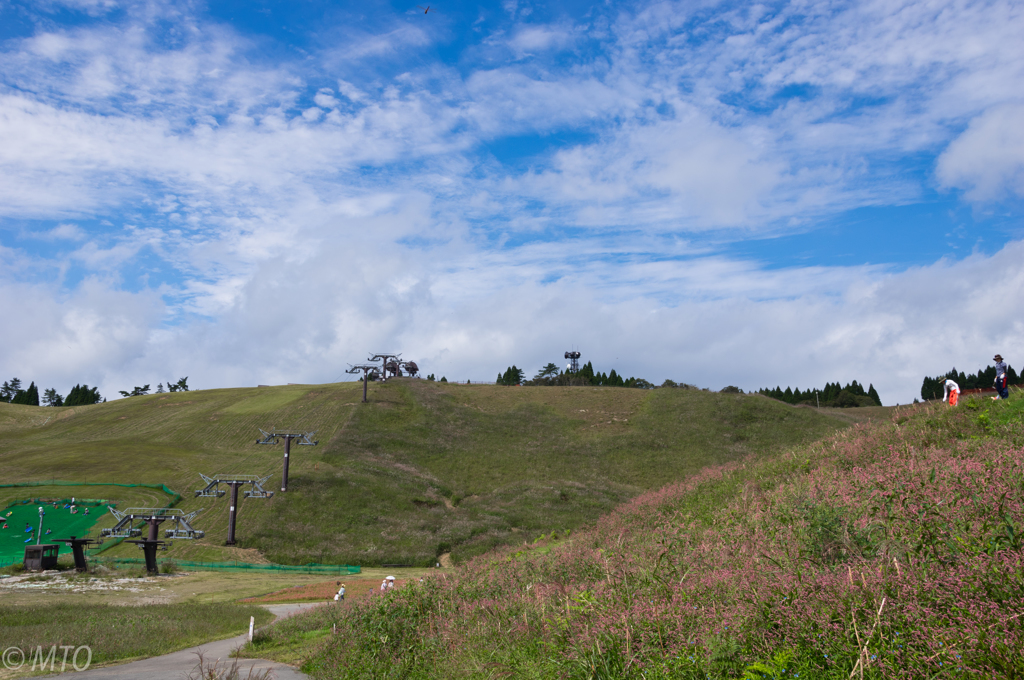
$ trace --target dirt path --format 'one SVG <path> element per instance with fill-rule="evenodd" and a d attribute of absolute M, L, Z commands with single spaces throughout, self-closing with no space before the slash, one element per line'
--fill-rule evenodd
<path fill-rule="evenodd" d="M 129 663 L 77 672 L 72 671 L 48 677 L 66 677 L 71 676 L 85 680 L 183 680 L 197 665 L 197 653 L 201 651 L 207 661 L 220 659 L 222 668 L 231 664 L 233 660 L 229 658 L 233 650 L 247 641 L 247 633 L 237 637 L 216 641 L 165 655 Z M 275 680 L 305 680 L 308 676 L 285 664 L 261 659 L 238 659 L 239 676 L 245 678 L 251 669 L 257 670 L 272 669 Z M 322 603 L 312 603 L 264 605 L 271 612 L 281 619 Z"/>

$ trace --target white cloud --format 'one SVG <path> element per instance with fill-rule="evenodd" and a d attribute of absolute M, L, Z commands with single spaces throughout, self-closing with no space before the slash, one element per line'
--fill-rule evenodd
<path fill-rule="evenodd" d="M 209 319 L 156 331 L 160 308 L 152 293 L 126 294 L 88 284 L 68 303 L 56 304 L 46 288 L 4 285 L 5 304 L 33 333 L 24 343 L 4 345 L 0 363 L 43 383 L 99 382 L 106 393 L 182 373 L 199 387 L 335 380 L 366 352 L 385 346 L 404 352 L 428 371 L 454 379 L 486 380 L 512 362 L 534 371 L 574 342 L 596 366 L 659 381 L 668 377 L 718 389 L 730 383 L 749 389 L 778 384 L 805 387 L 855 379 L 873 383 L 887 403 L 908 402 L 917 395 L 922 377 L 950 369 L 977 370 L 998 350 L 1019 367 L 1024 360 L 1011 354 L 1024 323 L 1006 311 L 1024 307 L 1023 242 L 1013 243 L 994 256 L 980 256 L 892 273 L 879 268 L 828 268 L 761 271 L 755 263 L 708 257 L 636 262 L 609 270 L 598 257 L 579 267 L 555 244 L 483 259 L 457 243 L 425 253 L 403 249 L 360 248 L 355 258 L 345 239 L 324 233 L 322 247 L 299 262 L 265 261 L 248 278 L 221 283 L 206 299 L 221 298 Z M 540 283 L 546 274 L 562 267 L 568 275 L 553 284 Z M 676 291 L 676 300 L 662 300 L 665 290 Z"/>
<path fill-rule="evenodd" d="M 561 50 L 572 45 L 575 40 L 575 36 L 571 27 L 563 26 L 527 25 L 520 28 L 510 37 L 508 44 L 518 58 L 551 50 Z"/>
<path fill-rule="evenodd" d="M 72 223 L 62 223 L 47 231 L 37 234 L 37 237 L 49 241 L 82 241 L 87 237 L 86 233 L 77 225 Z"/>
<path fill-rule="evenodd" d="M 994 107 L 972 120 L 967 129 L 951 143 L 938 160 L 937 174 L 943 185 L 965 190 L 968 198 L 977 201 L 997 199 L 1009 194 L 1024 196 L 1024 110 L 1024 104 L 1016 103 Z"/>

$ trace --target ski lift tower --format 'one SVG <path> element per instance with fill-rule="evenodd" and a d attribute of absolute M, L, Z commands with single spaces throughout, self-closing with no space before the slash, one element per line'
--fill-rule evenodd
<path fill-rule="evenodd" d="M 77 538 L 73 535 L 68 539 L 54 539 L 55 542 L 62 543 L 72 548 L 76 571 L 81 572 L 86 572 L 88 568 L 85 550 L 88 546 L 103 544 L 102 539 L 84 538 Z"/>
<path fill-rule="evenodd" d="M 381 360 L 382 364 L 380 372 L 380 377 L 382 381 L 386 381 L 388 376 L 389 366 L 390 363 L 395 370 L 396 375 L 399 368 L 399 360 L 401 356 L 401 353 L 377 353 L 367 360 L 371 362 Z"/>
<path fill-rule="evenodd" d="M 374 364 L 360 364 L 356 365 L 350 365 L 350 368 L 345 372 L 347 373 L 354 374 L 363 371 L 363 403 L 367 403 L 367 386 L 368 376 L 371 374 L 377 375 L 378 371 L 378 367 Z"/>
<path fill-rule="evenodd" d="M 566 351 L 564 357 L 565 358 L 570 360 L 570 364 L 567 366 L 567 370 L 571 373 L 576 374 L 579 370 L 579 359 L 581 355 L 580 351 L 573 350 L 571 351 Z"/>
<path fill-rule="evenodd" d="M 263 476 L 240 474 L 219 474 L 209 477 L 200 473 L 200 477 L 208 484 L 204 489 L 195 490 L 195 497 L 223 497 L 226 492 L 218 487 L 222 482 L 231 488 L 231 499 L 229 509 L 229 516 L 228 533 L 226 545 L 230 546 L 235 545 L 236 510 L 238 506 L 238 487 L 248 484 L 252 485 L 252 490 L 243 492 L 245 498 L 273 498 L 273 492 L 262 488 L 272 475 Z"/>
<path fill-rule="evenodd" d="M 256 440 L 256 444 L 276 445 L 279 439 L 284 439 L 284 454 L 282 484 L 281 492 L 285 492 L 287 489 L 291 439 L 297 439 L 299 445 L 306 445 L 315 446 L 319 442 L 312 439 L 316 431 L 305 432 L 297 430 L 287 430 L 279 431 L 275 428 L 269 432 L 259 429 L 264 438 Z"/>
<path fill-rule="evenodd" d="M 129 508 L 122 512 L 110 505 L 107 510 L 119 520 L 114 527 L 101 530 L 100 535 L 104 537 L 117 537 L 128 538 L 141 536 L 141 529 L 134 526 L 135 521 L 142 521 L 148 525 L 148 533 L 146 539 L 125 541 L 139 545 L 143 549 L 147 571 L 151 573 L 157 573 L 156 550 L 161 549 L 165 550 L 170 546 L 169 542 L 158 540 L 158 528 L 163 521 L 174 521 L 175 529 L 165 529 L 165 538 L 200 539 L 205 535 L 203 531 L 194 529 L 190 524 L 202 509 L 187 513 L 180 509 L 166 508 Z"/>

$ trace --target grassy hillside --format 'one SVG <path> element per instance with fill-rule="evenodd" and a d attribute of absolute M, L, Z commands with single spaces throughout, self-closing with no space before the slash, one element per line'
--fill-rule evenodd
<path fill-rule="evenodd" d="M 164 483 L 186 496 L 179 508 L 205 508 L 196 525 L 208 532 L 202 542 L 177 541 L 168 555 L 185 559 L 253 559 L 255 549 L 272 561 L 285 563 L 428 564 L 444 552 L 462 559 L 496 545 L 555 530 L 575 529 L 639 493 L 688 476 L 705 467 L 817 439 L 847 424 L 842 419 L 757 396 L 664 389 L 650 391 L 616 388 L 470 386 L 401 379 L 370 387 L 370 404 L 361 404 L 359 383 L 200 391 L 135 397 L 92 406 L 56 409 L 0 404 L 0 461 L 6 482 L 58 479 L 87 482 Z M 240 505 L 237 549 L 225 549 L 228 499 L 191 499 L 191 491 L 203 486 L 198 472 L 275 473 L 270 487 L 279 488 L 282 447 L 255 446 L 258 427 L 316 429 L 319 447 L 293 446 L 289 491 L 270 500 L 243 500 Z M 112 550 L 133 556 L 139 551 L 123 545 Z M 5 489 L 6 497 L 29 496 Z"/>
<path fill-rule="evenodd" d="M 651 680 L 686 678 L 895 678 L 1024 677 L 1024 441 L 1024 393 L 1016 391 L 1006 403 L 972 398 L 956 408 L 935 404 L 896 410 L 890 420 L 853 428 L 774 457 L 714 467 L 624 504 L 588 530 L 497 550 L 477 558 L 455 573 L 341 608 L 322 608 L 270 628 L 247 653 L 257 656 L 296 652 L 306 639 L 303 669 L 317 678 L 540 678 Z"/>

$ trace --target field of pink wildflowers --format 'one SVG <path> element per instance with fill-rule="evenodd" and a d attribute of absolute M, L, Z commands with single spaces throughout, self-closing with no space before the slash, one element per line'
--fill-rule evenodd
<path fill-rule="evenodd" d="M 623 505 L 588 530 L 563 537 L 542 551 L 525 544 L 480 556 L 457 572 L 343 608 L 324 608 L 271 627 L 257 646 L 304 631 L 338 628 L 315 647 L 303 668 L 315 678 L 899 678 L 1024 677 L 1024 425 L 1024 394 L 1016 391 L 1008 402 L 969 400 L 956 409 L 934 404 L 910 407 L 887 422 L 848 429 L 820 442 L 775 457 L 712 468 Z"/>

